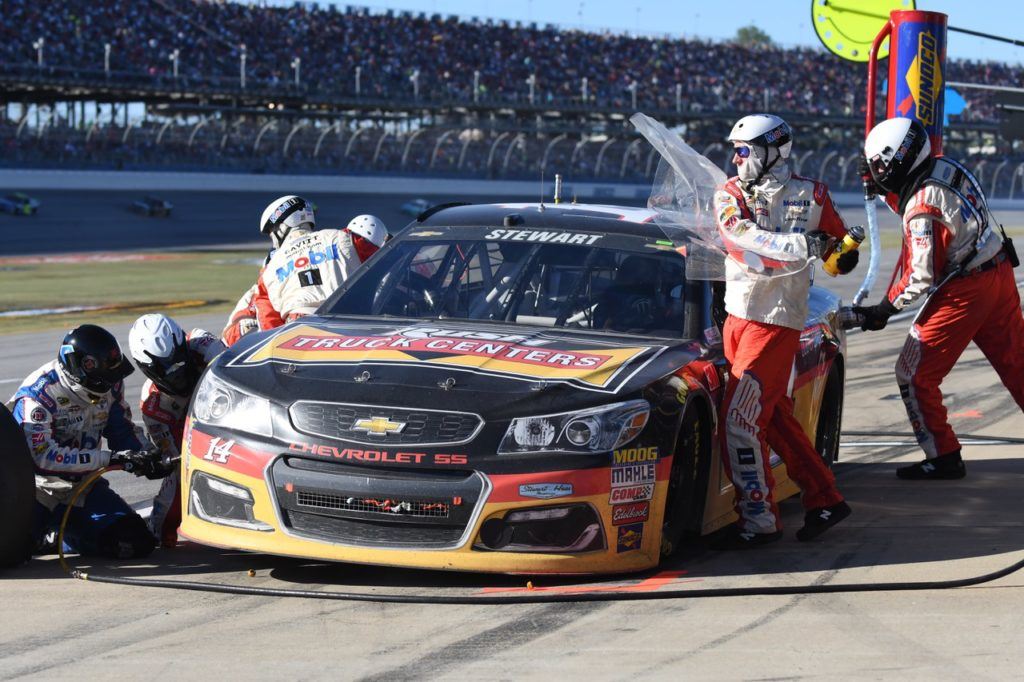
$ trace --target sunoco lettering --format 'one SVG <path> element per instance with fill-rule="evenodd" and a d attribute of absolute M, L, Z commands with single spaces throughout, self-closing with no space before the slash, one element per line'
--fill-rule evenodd
<path fill-rule="evenodd" d="M 930 32 L 922 32 L 919 36 L 919 44 L 918 59 L 920 76 L 917 106 L 917 115 L 923 125 L 927 127 L 934 123 L 935 116 L 935 92 L 937 63 L 936 40 Z"/>
<path fill-rule="evenodd" d="M 653 461 L 658 460 L 658 449 L 655 445 L 650 447 L 632 448 L 617 450 L 613 452 L 614 464 L 629 464 Z"/>

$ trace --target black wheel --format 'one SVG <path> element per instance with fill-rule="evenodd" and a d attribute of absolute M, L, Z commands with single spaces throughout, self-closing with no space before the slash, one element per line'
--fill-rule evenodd
<path fill-rule="evenodd" d="M 33 467 L 28 446 L 22 429 L 5 407 L 0 404 L 0 518 L 5 519 L 0 525 L 0 568 L 14 566 L 28 559 L 32 548 L 32 520 L 34 511 L 35 485 Z"/>
<path fill-rule="evenodd" d="M 711 455 L 710 432 L 704 406 L 692 405 L 687 408 L 680 425 L 668 487 L 662 533 L 662 556 L 670 556 L 679 548 L 685 535 L 699 535 L 702 525 L 707 489 Z"/>
<path fill-rule="evenodd" d="M 831 467 L 838 460 L 844 395 L 844 373 L 841 361 L 838 357 L 832 363 L 826 383 L 816 431 L 815 447 L 827 466 Z"/>

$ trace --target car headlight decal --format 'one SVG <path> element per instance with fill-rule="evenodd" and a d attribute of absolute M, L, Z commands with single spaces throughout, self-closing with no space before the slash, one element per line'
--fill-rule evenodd
<path fill-rule="evenodd" d="M 197 389 L 192 405 L 192 417 L 202 423 L 226 428 L 242 430 L 265 436 L 272 436 L 272 422 L 269 401 L 245 393 L 235 388 L 216 375 L 211 371 L 207 371 Z"/>
<path fill-rule="evenodd" d="M 646 425 L 649 416 L 650 406 L 646 400 L 632 400 L 576 412 L 515 418 L 511 421 L 498 449 L 498 454 L 514 454 L 540 452 L 563 452 L 584 454 L 610 451 L 626 445 L 638 436 Z"/>

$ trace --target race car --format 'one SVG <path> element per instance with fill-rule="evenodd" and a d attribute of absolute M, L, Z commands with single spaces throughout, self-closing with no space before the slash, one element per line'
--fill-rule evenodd
<path fill-rule="evenodd" d="M 165 200 L 152 196 L 146 196 L 132 203 L 131 208 L 133 212 L 150 217 L 169 217 L 173 208 L 173 204 Z"/>
<path fill-rule="evenodd" d="M 0 212 L 15 215 L 35 215 L 41 206 L 41 202 L 21 192 L 16 192 L 0 197 Z"/>
<path fill-rule="evenodd" d="M 402 204 L 399 209 L 401 213 L 414 218 L 418 216 L 429 208 L 431 207 L 431 202 L 424 198 L 416 198 Z"/>
<path fill-rule="evenodd" d="M 621 573 L 651 568 L 690 535 L 709 533 L 735 520 L 732 487 L 721 463 L 715 433 L 725 374 L 721 343 L 710 314 L 711 284 L 686 280 L 685 258 L 654 224 L 651 211 L 607 206 L 506 204 L 444 208 L 411 224 L 347 281 L 316 313 L 275 330 L 246 336 L 209 366 L 193 398 L 183 455 L 183 536 L 207 545 L 303 558 L 408 567 L 513 573 Z M 845 336 L 837 322 L 839 299 L 814 287 L 792 386 L 799 420 L 829 463 L 836 457 L 842 409 Z M 773 461 L 780 500 L 797 491 L 776 456 Z M 283 269 L 313 270 L 330 255 L 312 252 Z"/>

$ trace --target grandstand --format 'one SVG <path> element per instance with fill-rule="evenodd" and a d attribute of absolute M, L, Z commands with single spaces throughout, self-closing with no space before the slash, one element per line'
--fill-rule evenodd
<path fill-rule="evenodd" d="M 0 117 L 2 164 L 19 167 L 209 170 L 273 173 L 394 174 L 484 178 L 533 178 L 556 169 L 573 179 L 636 182 L 651 178 L 656 158 L 628 126 L 628 116 L 639 109 L 681 129 L 686 140 L 718 164 L 729 161 L 722 139 L 734 118 L 757 109 L 783 114 L 798 131 L 795 167 L 843 189 L 855 186 L 854 158 L 863 127 L 865 69 L 816 49 L 759 47 L 665 37 L 653 38 L 454 17 L 303 4 L 281 7 L 200 0 L 65 0 L 59 3 L 5 0 L 0 36 L 0 84 L 6 116 Z M 983 182 L 1004 197 L 1024 181 L 1011 144 L 999 136 L 999 114 L 989 90 L 965 90 L 965 109 L 949 121 L 947 149 L 980 165 Z M 1020 68 L 989 62 L 949 61 L 946 80 L 1012 85 L 1020 82 Z"/>

